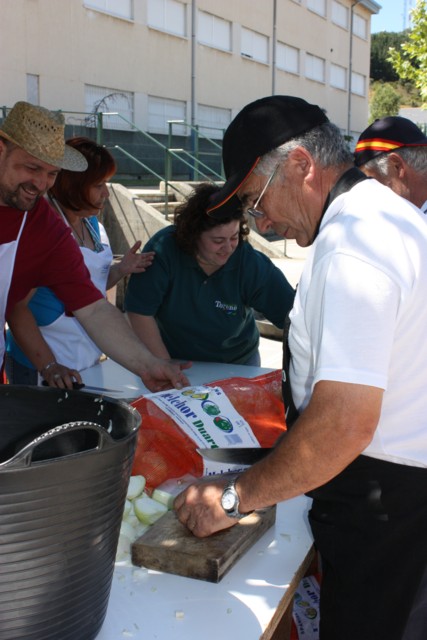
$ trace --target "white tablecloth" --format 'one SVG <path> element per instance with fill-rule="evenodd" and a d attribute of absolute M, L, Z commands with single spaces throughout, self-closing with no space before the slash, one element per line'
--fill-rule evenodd
<path fill-rule="evenodd" d="M 139 377 L 123 368 L 112 360 L 108 359 L 99 364 L 81 372 L 82 379 L 85 384 L 110 389 L 108 395 L 117 398 L 135 398 L 149 392 Z M 251 366 L 217 363 L 209 363 L 195 362 L 192 367 L 185 372 L 191 384 L 202 384 L 225 378 L 238 377 L 244 377 L 251 378 L 273 370 L 271 369 Z"/>
<path fill-rule="evenodd" d="M 306 515 L 311 501 L 303 496 L 294 499 L 278 505 L 275 526 L 268 530 L 222 579 L 220 583 L 214 584 L 127 565 L 116 565 L 106 619 L 97 640 L 119 640 L 130 638 L 141 640 L 177 640 L 258 639 L 268 626 L 288 587 L 313 545 Z M 108 395 L 118 398 L 135 398 L 147 392 L 140 379 L 110 360 L 106 361 L 81 373 L 86 384 L 116 389 Z M 229 377 L 254 377 L 271 370 L 255 367 L 196 362 L 187 372 L 191 384 L 201 384 Z"/>
<path fill-rule="evenodd" d="M 269 624 L 288 587 L 311 548 L 312 540 L 306 516 L 310 501 L 302 496 L 278 505 L 276 522 L 217 584 L 167 574 L 143 568 L 116 565 L 106 619 L 97 640 L 122 640 L 128 638 L 140 640 L 258 640 Z"/>

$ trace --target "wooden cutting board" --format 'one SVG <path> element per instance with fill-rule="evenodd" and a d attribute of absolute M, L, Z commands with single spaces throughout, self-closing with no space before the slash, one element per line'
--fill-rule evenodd
<path fill-rule="evenodd" d="M 132 544 L 132 562 L 136 565 L 169 573 L 216 583 L 220 581 L 227 571 L 231 569 L 242 555 L 274 524 L 276 517 L 276 505 L 262 510 L 258 510 L 229 529 L 219 532 L 207 538 L 197 538 L 185 527 L 178 520 L 174 511 L 170 511 L 165 514 L 157 521 L 138 539 Z"/>

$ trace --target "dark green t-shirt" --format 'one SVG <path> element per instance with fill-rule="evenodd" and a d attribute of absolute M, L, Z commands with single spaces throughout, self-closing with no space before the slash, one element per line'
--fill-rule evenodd
<path fill-rule="evenodd" d="M 259 334 L 252 309 L 260 312 L 275 325 L 282 328 L 285 316 L 293 304 L 294 291 L 280 270 L 263 254 L 255 250 L 247 241 L 241 242 L 226 264 L 208 277 L 194 258 L 178 249 L 174 233 L 175 227 L 171 225 L 156 233 L 145 246 L 144 251 L 156 251 L 153 263 L 144 273 L 132 275 L 129 281 L 125 301 L 126 311 L 155 317 L 165 345 L 172 358 L 200 361 L 235 363 L 245 364 L 258 348 Z"/>

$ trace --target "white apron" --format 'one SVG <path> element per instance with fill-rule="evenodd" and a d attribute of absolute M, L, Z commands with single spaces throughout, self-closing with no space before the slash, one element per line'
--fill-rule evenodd
<path fill-rule="evenodd" d="M 80 371 L 96 364 L 101 356 L 101 351 L 90 338 L 75 317 L 66 316 L 65 312 L 51 324 L 39 327 L 40 331 L 52 350 L 58 362 L 70 368 Z M 113 259 L 113 255 L 110 246 L 103 243 L 104 251 L 97 253 L 85 247 L 80 247 L 84 261 L 90 273 L 92 282 L 101 292 L 105 297 L 108 275 Z"/>
<path fill-rule="evenodd" d="M 14 268 L 16 254 L 20 238 L 26 222 L 27 214 L 27 210 L 24 215 L 18 235 L 14 241 L 0 245 L 0 327 L 1 331 L 0 340 L 0 367 L 2 366 L 4 357 L 5 348 L 4 333 L 6 306 Z"/>

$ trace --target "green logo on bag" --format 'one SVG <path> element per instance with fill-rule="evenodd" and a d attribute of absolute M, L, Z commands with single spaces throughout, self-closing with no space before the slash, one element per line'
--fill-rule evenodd
<path fill-rule="evenodd" d="M 215 416 L 219 415 L 220 411 L 220 409 L 217 404 L 209 400 L 204 400 L 201 405 L 202 408 L 204 412 L 208 414 L 208 415 Z"/>
<path fill-rule="evenodd" d="M 229 419 L 221 416 L 218 416 L 214 418 L 214 424 L 221 430 L 229 433 L 229 432 L 233 431 L 233 426 Z"/>

